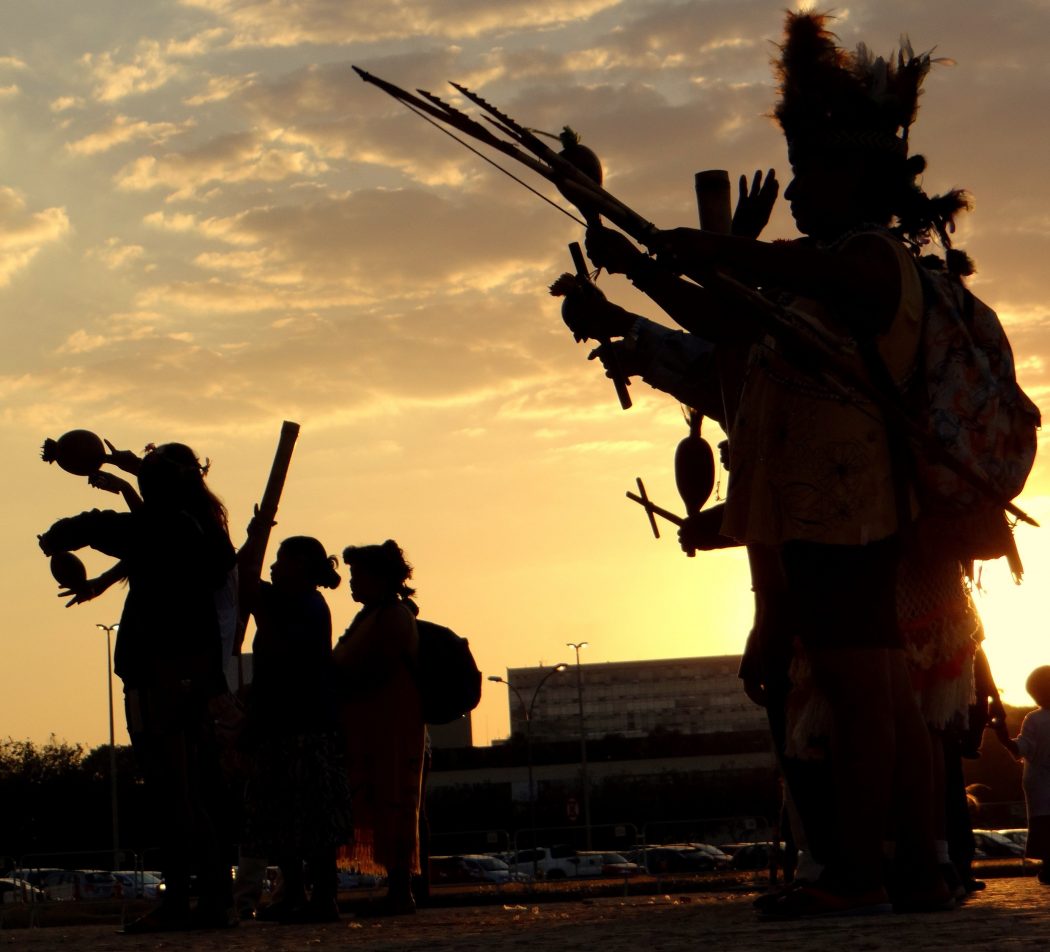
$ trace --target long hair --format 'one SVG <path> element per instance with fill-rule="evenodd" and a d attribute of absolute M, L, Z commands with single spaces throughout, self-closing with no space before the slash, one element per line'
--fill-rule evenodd
<path fill-rule="evenodd" d="M 228 513 L 223 503 L 208 487 L 204 478 L 205 469 L 191 448 L 182 443 L 167 443 L 159 446 L 146 454 L 141 463 L 138 475 L 139 485 L 145 505 L 184 509 L 196 518 L 221 528 L 223 532 L 228 532 Z"/>

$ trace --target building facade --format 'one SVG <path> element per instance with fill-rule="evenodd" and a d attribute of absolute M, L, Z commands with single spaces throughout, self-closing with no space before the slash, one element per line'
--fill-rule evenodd
<path fill-rule="evenodd" d="M 747 698 L 737 674 L 741 657 L 727 656 L 583 664 L 551 674 L 551 667 L 509 668 L 505 678 L 515 690 L 507 690 L 512 734 L 525 733 L 525 707 L 531 705 L 532 732 L 534 739 L 563 740 L 580 738 L 580 696 L 577 680 L 582 688 L 584 736 L 595 739 L 613 735 L 639 738 L 661 730 L 686 734 L 730 733 L 765 729 L 765 712 Z"/>

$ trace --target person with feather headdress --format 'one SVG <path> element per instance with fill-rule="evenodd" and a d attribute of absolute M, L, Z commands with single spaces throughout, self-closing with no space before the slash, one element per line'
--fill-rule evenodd
<path fill-rule="evenodd" d="M 959 190 L 931 198 L 917 184 L 926 161 L 908 154 L 908 132 L 915 117 L 921 84 L 935 60 L 903 43 L 895 58 L 882 59 L 862 45 L 853 54 L 839 48 L 824 15 L 789 14 L 779 62 L 780 98 L 774 113 L 787 138 L 793 178 L 785 193 L 803 240 L 768 243 L 683 229 L 662 233 L 663 249 L 679 268 L 709 287 L 671 282 L 646 258 L 622 270 L 690 330 L 719 344 L 754 343 L 731 439 L 730 488 L 722 532 L 747 543 L 774 546 L 779 550 L 814 682 L 830 704 L 838 844 L 819 883 L 790 893 L 766 912 L 786 916 L 885 910 L 890 907 L 883 870 L 883 838 L 893 826 L 908 855 L 899 855 L 896 904 L 901 910 L 949 906 L 952 897 L 939 873 L 934 841 L 931 753 L 924 719 L 913 694 L 897 613 L 901 542 L 917 511 L 917 500 L 898 463 L 901 450 L 874 402 L 828 378 L 810 356 L 782 336 L 769 337 L 718 291 L 717 271 L 754 283 L 790 309 L 798 333 L 818 340 L 862 376 L 880 373 L 893 385 L 903 385 L 915 368 L 924 304 L 916 259 L 933 240 L 945 247 L 945 266 L 958 275 L 972 271 L 969 259 L 949 246 L 953 219 L 969 202 Z M 961 567 L 950 566 L 928 583 L 953 599 L 962 589 Z M 593 261 L 603 265 L 599 234 L 587 241 Z"/>

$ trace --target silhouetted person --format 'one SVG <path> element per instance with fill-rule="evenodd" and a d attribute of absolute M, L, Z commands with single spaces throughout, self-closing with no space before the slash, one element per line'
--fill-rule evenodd
<path fill-rule="evenodd" d="M 908 874 L 895 896 L 899 909 L 939 908 L 951 899 L 937 869 L 933 827 L 930 746 L 905 662 L 896 605 L 899 545 L 916 509 L 900 461 L 898 435 L 887 428 L 874 402 L 825 378 L 826 359 L 782 333 L 763 337 L 752 348 L 730 440 L 730 484 L 721 534 L 777 549 L 803 645 L 817 686 L 831 706 L 832 767 L 835 772 L 835 849 L 817 887 L 796 890 L 772 914 L 798 916 L 888 909 L 881 844 L 892 819 L 910 855 L 898 866 Z M 897 64 L 839 50 L 820 15 L 790 14 L 780 67 L 781 99 L 774 111 L 785 133 L 794 177 L 785 193 L 803 240 L 773 244 L 685 229 L 658 233 L 649 243 L 690 276 L 713 287 L 680 288 L 683 326 L 720 346 L 755 342 L 757 321 L 749 307 L 723 291 L 713 271 L 732 275 L 790 308 L 797 337 L 823 340 L 856 378 L 881 370 L 890 387 L 904 384 L 915 365 L 925 303 L 914 252 L 936 236 L 946 246 L 951 221 L 967 200 L 958 192 L 930 200 L 916 184 L 925 160 L 907 155 L 908 133 L 930 57 L 905 51 Z M 627 275 L 645 291 L 655 272 L 649 261 Z M 886 90 L 873 79 L 884 67 L 891 77 Z M 962 271 L 965 257 L 951 252 L 948 264 Z"/>
<path fill-rule="evenodd" d="M 399 546 L 391 539 L 382 544 L 346 548 L 342 556 L 350 571 L 350 595 L 363 606 L 334 649 L 347 756 L 347 768 L 353 795 L 354 836 L 347 860 L 360 871 L 387 874 L 388 893 L 376 911 L 389 915 L 415 912 L 410 877 L 420 872 L 418 815 L 423 764 L 425 730 L 416 678 L 419 642 L 412 588 L 406 584 L 413 573 Z"/>
<path fill-rule="evenodd" d="M 1041 666 L 1032 671 L 1026 682 L 1026 690 L 1039 707 L 1025 716 L 1020 733 L 1016 738 L 1010 739 L 1005 722 L 997 722 L 995 726 L 997 736 L 1014 757 L 1024 761 L 1022 784 L 1025 796 L 1028 819 L 1028 835 L 1026 845 L 1026 857 L 1042 861 L 1038 876 L 1040 884 L 1050 886 L 1050 666 Z"/>
<path fill-rule="evenodd" d="M 166 886 L 160 907 L 125 927 L 129 933 L 227 926 L 233 923 L 229 866 L 228 799 L 219 759 L 220 732 L 233 727 L 238 712 L 225 682 L 216 594 L 226 583 L 236 557 L 228 536 L 225 506 L 205 485 L 201 466 L 191 448 L 174 442 L 149 451 L 137 466 L 142 504 L 129 513 L 93 510 L 58 522 L 39 539 L 46 553 L 89 546 L 117 558 L 129 584 L 114 654 L 114 669 L 124 683 L 127 726 L 151 801 L 163 850 L 162 865 Z M 199 896 L 196 908 L 190 912 L 189 883 L 191 870 L 197 872 Z"/>
<path fill-rule="evenodd" d="M 283 922 L 333 921 L 338 919 L 336 849 L 350 834 L 350 800 L 338 721 L 330 610 L 318 587 L 338 589 L 341 577 L 320 542 L 313 537 L 299 536 L 284 539 L 270 568 L 270 583 L 247 579 L 242 604 L 256 618 L 252 679 L 247 699 L 247 718 L 240 744 L 247 766 L 244 840 L 250 854 L 269 856 L 279 865 L 284 889 L 281 897 L 260 912 L 258 917 Z M 308 868 L 313 885 L 309 897 L 305 894 L 304 863 Z"/>

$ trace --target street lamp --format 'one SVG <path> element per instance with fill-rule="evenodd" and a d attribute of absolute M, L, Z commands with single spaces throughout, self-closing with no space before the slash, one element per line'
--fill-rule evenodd
<path fill-rule="evenodd" d="M 578 710 L 580 739 L 581 779 L 586 847 L 589 851 L 592 847 L 589 778 L 588 773 L 585 724 L 582 691 L 582 679 L 580 661 L 580 649 L 587 647 L 589 642 L 565 643 L 575 650 L 576 662 L 576 675 L 578 695 Z"/>
<path fill-rule="evenodd" d="M 96 624 L 96 628 L 105 631 L 107 636 L 107 650 L 106 677 L 108 694 L 110 766 L 111 782 L 111 815 L 113 858 L 113 869 L 120 868 L 119 832 L 118 817 L 118 796 L 117 763 L 115 744 L 113 697 L 112 678 L 112 649 L 111 640 L 112 632 L 119 630 L 119 623 L 111 625 Z"/>
<path fill-rule="evenodd" d="M 533 692 L 530 702 L 526 704 L 523 696 L 517 688 L 504 678 L 493 675 L 488 676 L 488 681 L 505 684 L 518 699 L 524 716 L 526 731 L 528 789 L 529 787 L 530 828 L 533 859 L 533 881 L 537 879 L 536 820 L 535 809 L 535 793 L 533 767 L 532 715 L 539 692 L 548 679 L 556 673 L 566 670 L 568 665 L 560 662 L 552 668 L 541 678 Z"/>

